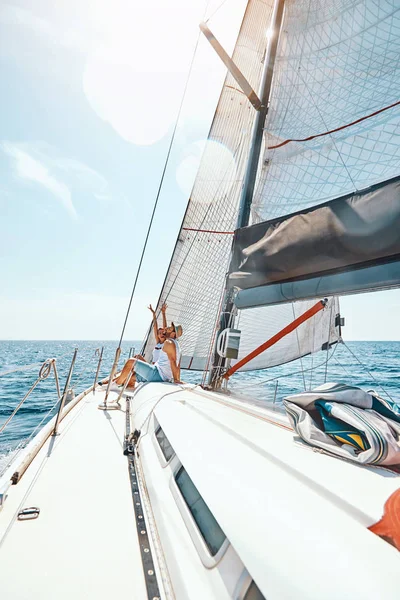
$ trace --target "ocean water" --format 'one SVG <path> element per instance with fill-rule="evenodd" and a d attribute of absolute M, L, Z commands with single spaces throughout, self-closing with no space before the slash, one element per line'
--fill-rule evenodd
<path fill-rule="evenodd" d="M 272 402 L 279 406 L 286 395 L 309 389 L 326 381 L 343 381 L 367 390 L 374 389 L 381 395 L 386 395 L 400 404 L 400 342 L 349 342 L 345 345 L 339 343 L 328 352 L 322 352 L 269 370 L 248 372 L 235 374 L 230 381 L 229 390 L 254 399 L 257 403 Z M 37 379 L 41 363 L 48 358 L 56 357 L 61 390 L 64 386 L 74 349 L 79 348 L 71 385 L 76 395 L 93 383 L 98 359 L 95 355 L 96 348 L 104 347 L 103 361 L 100 372 L 100 378 L 107 376 L 111 367 L 117 343 L 109 341 L 0 341 L 0 428 Z M 55 414 L 57 397 L 54 377 L 52 373 L 46 380 L 40 382 L 30 395 L 7 427 L 0 435 L 0 474 L 15 453 Z M 140 349 L 140 342 L 127 342 L 123 344 L 120 365 L 128 357 L 133 348 Z M 182 379 L 192 383 L 201 383 L 202 374 L 182 372 Z M 27 365 L 31 365 L 29 369 L 19 370 Z"/>

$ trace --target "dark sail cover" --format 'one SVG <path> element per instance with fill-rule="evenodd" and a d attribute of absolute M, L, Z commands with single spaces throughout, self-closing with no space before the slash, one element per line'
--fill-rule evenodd
<path fill-rule="evenodd" d="M 230 281 L 233 286 L 244 289 L 271 284 L 307 279 L 385 264 L 400 259 L 400 177 L 369 188 L 365 191 L 345 196 L 304 211 L 237 230 L 234 239 L 234 250 L 229 272 Z"/>

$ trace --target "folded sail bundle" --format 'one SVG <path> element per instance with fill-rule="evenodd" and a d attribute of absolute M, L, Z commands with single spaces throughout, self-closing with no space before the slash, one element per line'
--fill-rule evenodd
<path fill-rule="evenodd" d="M 234 252 L 230 267 L 230 282 L 242 290 L 237 294 L 236 305 L 240 308 L 244 308 L 317 297 L 394 287 L 400 285 L 400 179 L 397 178 L 373 187 L 282 218 L 267 221 L 235 231 Z"/>
<path fill-rule="evenodd" d="M 284 403 L 289 419 L 296 433 L 307 443 L 343 458 L 362 464 L 400 465 L 400 410 L 395 404 L 380 397 L 373 392 L 367 393 L 359 388 L 342 384 L 333 384 L 327 383 L 313 390 L 284 398 Z"/>

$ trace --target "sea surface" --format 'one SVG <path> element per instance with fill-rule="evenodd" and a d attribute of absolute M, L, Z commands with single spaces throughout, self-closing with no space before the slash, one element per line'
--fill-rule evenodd
<path fill-rule="evenodd" d="M 400 341 L 386 342 L 353 342 L 338 344 L 326 352 L 321 352 L 281 366 L 261 371 L 253 371 L 235 374 L 230 381 L 229 387 L 232 391 L 253 399 L 259 403 L 272 402 L 279 406 L 286 395 L 312 388 L 326 381 L 339 381 L 358 386 L 366 390 L 374 389 L 380 394 L 400 403 Z M 93 384 L 98 361 L 95 350 L 104 346 L 103 360 L 100 371 L 100 378 L 106 377 L 110 371 L 117 343 L 112 341 L 0 341 L 0 429 L 24 396 L 37 380 L 41 364 L 48 358 L 56 357 L 61 390 L 64 386 L 74 350 L 79 348 L 71 384 L 76 395 Z M 54 414 L 57 397 L 54 377 L 52 372 L 47 379 L 39 382 L 12 420 L 0 435 L 0 474 L 13 457 Z M 123 344 L 120 365 L 132 352 L 140 350 L 140 342 L 128 341 Z M 182 372 L 182 379 L 192 383 L 201 383 L 202 373 Z"/>

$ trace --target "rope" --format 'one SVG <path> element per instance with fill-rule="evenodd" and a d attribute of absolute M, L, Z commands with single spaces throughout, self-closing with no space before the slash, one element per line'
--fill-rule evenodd
<path fill-rule="evenodd" d="M 17 372 L 28 370 L 39 367 L 43 364 L 40 362 L 38 363 L 33 363 L 29 365 L 25 365 L 11 370 L 0 372 L 0 377 L 3 376 L 11 374 Z"/>
<path fill-rule="evenodd" d="M 220 10 L 227 0 L 223 0 L 220 4 L 211 14 L 206 20 L 205 23 L 209 23 L 207 22 L 214 17 L 216 13 Z"/>
<path fill-rule="evenodd" d="M 246 389 L 256 387 L 258 387 L 263 384 L 278 380 L 284 380 L 297 375 L 308 372 L 313 371 L 325 366 L 326 361 L 324 358 L 324 361 L 314 366 L 313 365 L 309 368 L 305 369 L 301 369 L 284 376 L 280 375 L 275 376 L 275 377 L 264 380 L 258 381 L 258 380 L 253 383 L 245 385 L 240 384 L 240 389 Z M 331 360 L 334 356 L 336 350 L 338 346 L 336 343 L 328 360 Z"/>
<path fill-rule="evenodd" d="M 71 389 L 76 389 L 77 386 L 82 376 L 88 369 L 91 365 L 91 361 L 98 358 L 99 356 L 99 348 L 97 348 L 94 353 L 88 360 L 86 363 L 86 365 L 77 377 L 77 379 L 75 383 L 71 386 Z"/>
<path fill-rule="evenodd" d="M 350 127 L 354 125 L 364 121 L 381 113 L 397 106 L 400 105 L 400 101 L 399 101 L 376 111 L 370 114 L 345 125 L 336 128 L 322 133 L 309 136 L 305 138 L 297 139 L 293 138 L 287 139 L 279 144 L 267 147 L 268 150 L 276 149 L 284 146 L 292 142 L 305 142 L 310 141 L 314 139 L 332 134 Z"/>
<path fill-rule="evenodd" d="M 345 342 L 342 342 L 351 355 L 352 355 L 368 374 L 371 378 L 379 387 L 383 392 L 383 393 L 387 395 L 392 402 L 396 403 L 396 402 L 387 391 L 368 369 L 352 351 L 347 345 Z"/>
<path fill-rule="evenodd" d="M 127 310 L 118 346 L 120 347 L 122 342 L 133 299 L 143 260 L 146 250 L 148 241 L 157 207 L 167 168 L 179 121 L 187 90 L 193 67 L 195 57 L 197 53 L 201 32 L 199 32 L 198 36 L 192 57 L 182 97 L 175 122 L 174 127 L 169 145 L 165 162 L 161 176 L 158 189 L 151 216 L 145 239 L 136 275 Z"/>
<path fill-rule="evenodd" d="M 27 365 L 20 366 L 13 369 L 1 372 L 0 373 L 0 377 L 3 376 L 11 374 L 17 372 L 28 370 L 42 366 L 44 364 L 41 362 L 37 362 L 39 363 L 34 363 Z M 70 352 L 66 352 L 55 360 L 59 361 L 66 356 L 70 354 Z"/>
<path fill-rule="evenodd" d="M 352 177 L 349 169 L 338 148 L 335 138 L 331 137 L 332 144 L 333 144 L 341 162 L 344 168 L 355 191 L 358 191 L 357 186 Z M 310 96 L 315 107 L 324 126 L 327 127 L 327 125 L 321 110 L 314 97 L 309 89 L 308 84 L 303 77 L 301 73 L 299 73 L 301 79 L 309 92 Z M 331 132 L 327 131 L 324 135 L 330 135 Z"/>
<path fill-rule="evenodd" d="M 306 392 L 306 382 L 305 378 L 303 365 L 302 354 L 300 346 L 300 341 L 298 333 L 298 329 L 296 327 L 296 330 L 295 330 L 298 348 L 300 363 L 303 376 L 303 381 L 304 389 Z M 293 318 L 294 321 L 296 318 L 294 303 L 293 301 L 291 304 L 292 308 Z M 313 324 L 315 322 L 314 318 L 313 320 Z"/>
<path fill-rule="evenodd" d="M 331 302 L 330 311 L 330 315 L 328 325 L 328 335 L 327 337 L 328 341 L 328 345 L 329 343 L 330 336 L 330 332 L 332 321 L 332 319 L 333 309 L 335 301 L 335 297 L 332 297 Z M 325 370 L 325 375 L 324 382 L 325 384 L 327 380 L 328 366 L 328 352 L 327 355 Z"/>

